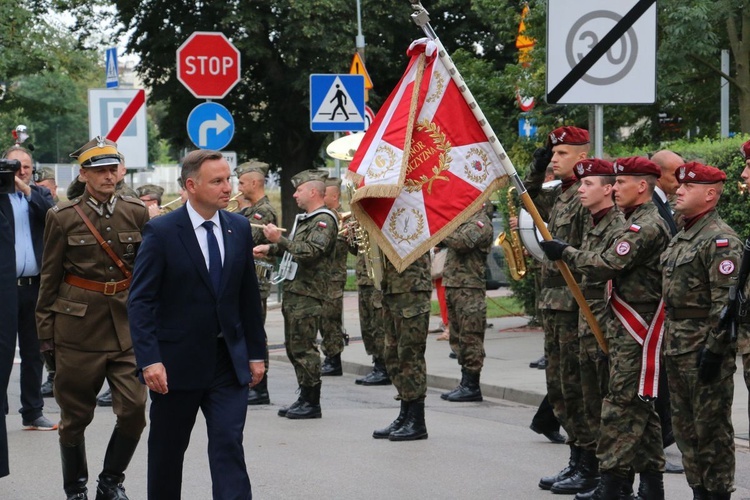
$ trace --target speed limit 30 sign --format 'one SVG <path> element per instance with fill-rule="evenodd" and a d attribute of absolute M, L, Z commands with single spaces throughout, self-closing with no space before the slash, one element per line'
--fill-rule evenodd
<path fill-rule="evenodd" d="M 657 19 L 656 0 L 610 0 L 606 2 L 599 0 L 548 0 L 547 25 L 547 102 L 561 104 L 643 104 L 654 103 L 656 96 L 656 27 Z"/>

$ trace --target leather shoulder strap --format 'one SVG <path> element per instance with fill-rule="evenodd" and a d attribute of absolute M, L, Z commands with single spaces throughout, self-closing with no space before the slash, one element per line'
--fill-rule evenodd
<path fill-rule="evenodd" d="M 131 272 L 127 269 L 122 261 L 114 252 L 98 231 L 93 224 L 80 207 L 77 204 L 72 206 L 76 211 L 92 234 L 96 239 L 100 245 L 125 276 L 127 278 L 131 278 Z"/>

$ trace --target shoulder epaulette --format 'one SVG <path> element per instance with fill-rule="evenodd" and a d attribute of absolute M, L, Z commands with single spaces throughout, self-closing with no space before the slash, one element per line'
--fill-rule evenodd
<path fill-rule="evenodd" d="M 65 201 L 61 201 L 52 207 L 52 210 L 55 212 L 71 207 L 81 202 L 81 196 Z"/>
<path fill-rule="evenodd" d="M 123 200 L 131 203 L 140 205 L 141 206 L 145 206 L 144 202 L 138 198 L 128 195 L 118 194 L 119 197 Z"/>

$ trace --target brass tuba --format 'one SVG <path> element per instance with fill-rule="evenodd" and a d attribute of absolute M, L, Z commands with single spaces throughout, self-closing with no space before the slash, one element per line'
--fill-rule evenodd
<path fill-rule="evenodd" d="M 518 230 L 510 230 L 510 238 L 508 238 L 505 232 L 501 232 L 495 241 L 495 245 L 500 246 L 504 253 L 511 277 L 517 281 L 523 278 L 527 271 L 525 259 L 521 242 Z M 509 217 L 513 218 L 517 217 L 514 201 L 512 195 L 516 188 L 512 186 L 508 189 L 507 196 L 507 200 Z"/>

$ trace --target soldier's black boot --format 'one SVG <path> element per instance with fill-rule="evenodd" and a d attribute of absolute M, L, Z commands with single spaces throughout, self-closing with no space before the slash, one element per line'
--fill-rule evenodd
<path fill-rule="evenodd" d="M 582 449 L 572 445 L 570 445 L 570 456 L 568 465 L 555 475 L 542 477 L 538 485 L 542 490 L 550 490 L 553 485 L 554 484 L 567 478 L 573 475 L 578 466 Z"/>
<path fill-rule="evenodd" d="M 355 383 L 359 385 L 371 386 L 384 385 L 389 385 L 392 383 L 388 375 L 384 362 L 374 357 L 374 363 L 373 370 L 364 376 L 355 380 Z"/>
<path fill-rule="evenodd" d="M 645 471 L 640 473 L 640 482 L 637 496 L 637 500 L 664 500 L 663 474 L 661 472 Z"/>
<path fill-rule="evenodd" d="M 453 402 L 473 402 L 482 401 L 483 399 L 479 382 L 480 374 L 478 373 L 470 373 L 462 369 L 462 379 L 457 388 L 450 392 L 441 394 L 441 399 Z"/>
<path fill-rule="evenodd" d="M 278 416 L 282 417 L 286 417 L 288 411 L 296 408 L 303 403 L 302 396 L 302 386 L 297 391 L 301 394 L 296 401 L 290 405 L 286 407 L 282 407 L 282 408 L 278 410 Z"/>
<path fill-rule="evenodd" d="M 85 446 L 85 441 L 78 445 L 72 446 L 66 446 L 61 443 L 60 447 L 64 488 L 67 500 L 87 500 L 87 491 L 88 473 Z"/>
<path fill-rule="evenodd" d="M 708 491 L 703 487 L 700 486 L 692 488 L 693 492 L 693 500 L 710 500 L 710 495 Z"/>
<path fill-rule="evenodd" d="M 622 492 L 622 488 L 626 481 L 625 479 L 610 473 L 601 473 L 601 478 L 596 490 L 591 498 L 593 500 L 610 500 L 619 498 Z"/>
<path fill-rule="evenodd" d="M 395 431 L 399 429 L 403 424 L 406 419 L 408 412 L 409 407 L 409 403 L 402 400 L 400 408 L 400 412 L 396 419 L 390 424 L 386 427 L 382 429 L 376 430 L 373 433 L 373 438 L 378 439 L 385 439 L 389 438 L 390 434 Z"/>
<path fill-rule="evenodd" d="M 623 482 L 620 495 L 619 500 L 634 500 L 634 492 L 633 487 L 635 479 L 635 471 L 631 468 L 628 474 L 627 479 Z"/>
<path fill-rule="evenodd" d="M 581 450 L 579 465 L 571 476 L 553 484 L 551 488 L 551 492 L 557 494 L 572 494 L 589 491 L 597 486 L 600 478 L 598 468 L 598 460 L 594 451 L 590 450 Z"/>
<path fill-rule="evenodd" d="M 587 491 L 580 492 L 575 495 L 574 500 L 591 500 L 596 492 L 597 487 L 598 487 L 599 482 L 598 480 L 595 487 Z"/>
<path fill-rule="evenodd" d="M 290 407 L 286 413 L 286 418 L 293 419 L 313 419 L 322 417 L 322 413 L 320 405 L 320 396 L 321 384 L 311 387 L 301 387 L 301 392 L 300 397 L 302 401 L 299 405 L 293 408 Z"/>
<path fill-rule="evenodd" d="M 96 500 L 128 500 L 123 483 L 125 477 L 124 472 L 127 468 L 130 462 L 138 444 L 138 440 L 124 435 L 116 429 L 115 429 L 112 435 L 105 454 L 103 469 L 98 479 Z"/>
<path fill-rule="evenodd" d="M 112 398 L 111 389 L 108 388 L 102 395 L 97 398 L 97 406 L 104 407 L 111 407 L 112 405 Z"/>
<path fill-rule="evenodd" d="M 340 353 L 334 356 L 327 357 L 321 367 L 321 376 L 342 376 L 343 374 L 342 366 L 341 361 L 341 355 Z"/>
<path fill-rule="evenodd" d="M 731 492 L 710 492 L 708 498 L 711 500 L 730 500 L 731 498 Z"/>
<path fill-rule="evenodd" d="M 425 410 L 424 400 L 419 401 L 413 401 L 409 403 L 409 409 L 405 420 L 402 426 L 390 434 L 388 438 L 391 441 L 407 441 L 427 439 L 428 437 L 425 421 L 424 408 Z"/>
<path fill-rule="evenodd" d="M 267 374 L 264 374 L 262 380 L 255 386 L 250 388 L 248 394 L 248 405 L 265 405 L 270 404 L 270 397 L 268 392 L 267 381 Z"/>

